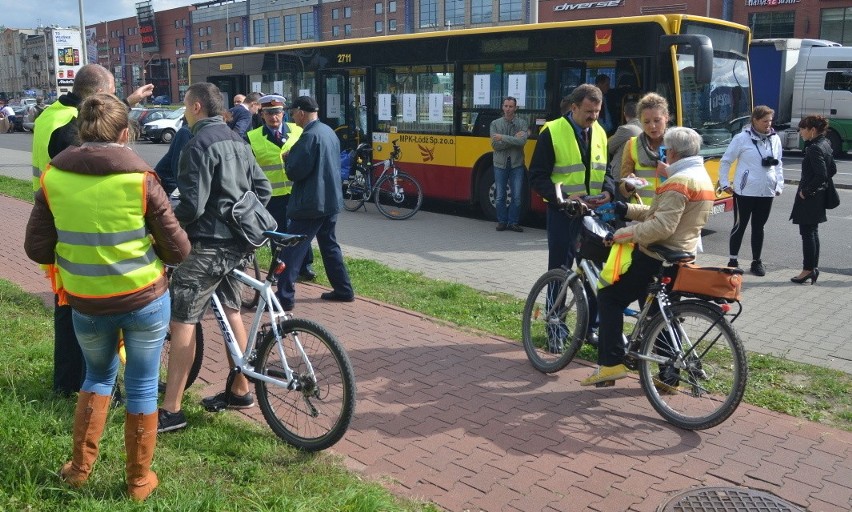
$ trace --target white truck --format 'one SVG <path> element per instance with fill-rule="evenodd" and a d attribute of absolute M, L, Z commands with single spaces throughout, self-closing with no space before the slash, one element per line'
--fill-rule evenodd
<path fill-rule="evenodd" d="M 852 148 L 852 47 L 844 47 L 837 43 L 825 40 L 824 39 L 756 39 L 751 42 L 749 53 L 752 77 L 754 105 L 768 105 L 775 110 L 774 125 L 780 136 L 784 149 L 800 149 L 800 142 L 797 130 L 799 120 L 806 115 L 822 115 L 830 121 L 827 135 L 837 157 Z"/>

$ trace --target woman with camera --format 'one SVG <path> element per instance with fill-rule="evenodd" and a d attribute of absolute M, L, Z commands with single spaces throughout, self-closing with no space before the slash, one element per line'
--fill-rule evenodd
<path fill-rule="evenodd" d="M 825 135 L 829 122 L 822 116 L 810 115 L 801 119 L 798 125 L 799 134 L 804 141 L 804 154 L 800 181 L 790 218 L 794 224 L 798 224 L 803 246 L 803 269 L 798 276 L 791 278 L 792 282 L 802 284 L 809 281 L 814 285 L 819 275 L 818 264 L 820 248 L 818 229 L 819 223 L 826 222 L 825 193 L 829 177 L 836 169 L 832 154 L 832 146 Z"/>
<path fill-rule="evenodd" d="M 754 107 L 751 117 L 751 123 L 733 138 L 721 160 L 719 170 L 719 188 L 733 194 L 734 210 L 734 222 L 729 241 L 730 259 L 728 267 L 739 267 L 738 254 L 746 228 L 751 220 L 751 237 L 752 261 L 750 269 L 754 275 L 764 276 L 766 272 L 761 257 L 764 235 L 764 227 L 770 215 L 773 198 L 780 195 L 784 185 L 781 141 L 772 126 L 774 110 L 764 105 Z M 737 162 L 733 183 L 729 183 L 729 173 L 733 161 Z"/>

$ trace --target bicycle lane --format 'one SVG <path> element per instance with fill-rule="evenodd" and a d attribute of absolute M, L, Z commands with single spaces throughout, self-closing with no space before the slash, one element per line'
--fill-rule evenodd
<path fill-rule="evenodd" d="M 852 509 L 852 434 L 743 404 L 726 423 L 703 432 L 685 432 L 667 424 L 653 411 L 633 377 L 619 382 L 615 388 L 583 389 L 577 383 L 591 371 L 588 364 L 577 362 L 555 375 L 543 375 L 532 370 L 519 344 L 497 337 L 459 330 L 418 314 L 375 301 L 360 299 L 350 304 L 333 304 L 318 300 L 323 288 L 315 285 L 299 285 L 296 314 L 321 322 L 343 341 L 355 369 L 359 392 L 355 417 L 345 437 L 331 450 L 343 456 L 347 467 L 378 480 L 398 494 L 432 501 L 446 510 L 620 510 L 653 511 L 683 490 L 709 486 L 736 486 L 766 491 L 807 510 L 839 511 Z M 6 220 L 2 229 L 7 241 L 0 249 L 0 275 L 52 303 L 50 291 L 38 268 L 23 255 L 23 233 L 30 206 L 26 203 L 0 196 L 0 212 Z M 224 387 L 225 367 L 220 338 L 209 318 L 205 326 L 205 364 L 195 389 L 203 396 Z M 250 416 L 263 424 L 257 407 Z"/>

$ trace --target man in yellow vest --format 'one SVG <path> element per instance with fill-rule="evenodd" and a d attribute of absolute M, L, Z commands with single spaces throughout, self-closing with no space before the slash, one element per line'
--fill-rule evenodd
<path fill-rule="evenodd" d="M 61 96 L 41 113 L 35 121 L 32 152 L 33 192 L 40 190 L 40 176 L 52 158 L 68 147 L 80 145 L 76 119 L 79 106 L 83 100 L 98 92 L 115 93 L 115 84 L 113 75 L 105 68 L 97 64 L 89 64 L 80 68 L 75 77 L 72 92 Z M 70 306 L 59 304 L 58 297 L 55 297 L 54 322 L 54 337 L 55 335 L 53 389 L 57 394 L 67 396 L 79 391 L 84 377 L 84 366 L 83 357 L 74 331 Z M 140 86 L 125 102 L 131 105 L 142 101 L 153 93 L 153 84 Z"/>
<path fill-rule="evenodd" d="M 597 121 L 604 98 L 599 88 L 589 84 L 582 84 L 570 94 L 570 109 L 565 115 L 546 123 L 537 140 L 530 167 L 530 185 L 547 202 L 546 223 L 549 250 L 548 269 L 574 266 L 575 248 L 582 224 L 581 219 L 571 219 L 558 209 L 555 187 L 560 186 L 565 195 L 572 199 L 580 199 L 592 208 L 611 201 L 614 195 L 614 183 L 611 176 L 606 172 L 607 160 L 607 134 Z M 590 303 L 590 330 L 588 341 L 596 344 L 596 305 L 592 299 Z"/>
<path fill-rule="evenodd" d="M 246 137 L 259 164 L 272 186 L 272 197 L 266 207 L 278 223 L 279 231 L 285 231 L 288 223 L 286 213 L 293 185 L 286 172 L 283 155 L 287 153 L 302 133 L 302 129 L 294 123 L 283 123 L 286 99 L 279 95 L 266 95 L 259 99 L 264 125 L 247 132 Z M 314 280 L 316 275 L 312 268 L 313 252 L 309 250 L 299 274 L 302 279 Z"/>

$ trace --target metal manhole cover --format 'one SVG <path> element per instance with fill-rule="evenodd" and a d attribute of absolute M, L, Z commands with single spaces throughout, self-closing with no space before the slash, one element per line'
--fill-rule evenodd
<path fill-rule="evenodd" d="M 804 512 L 803 510 L 769 493 L 742 488 L 714 487 L 709 487 L 682 492 L 660 507 L 659 512 L 783 512 Z"/>

